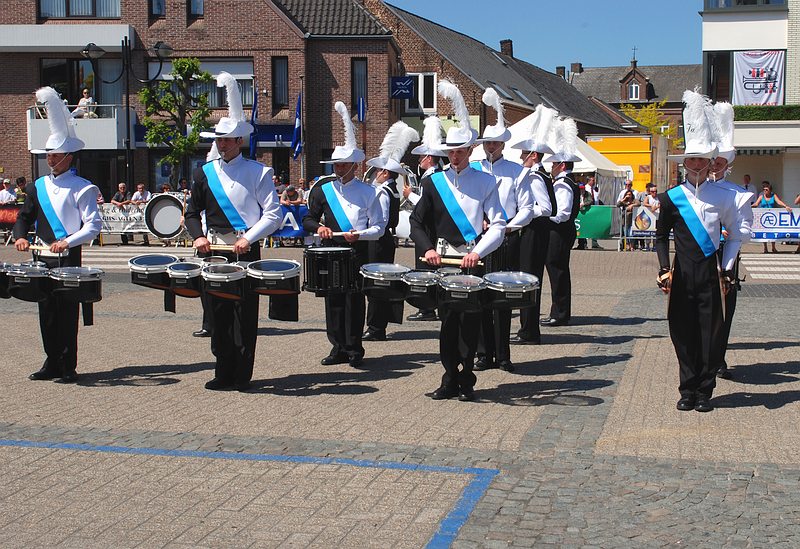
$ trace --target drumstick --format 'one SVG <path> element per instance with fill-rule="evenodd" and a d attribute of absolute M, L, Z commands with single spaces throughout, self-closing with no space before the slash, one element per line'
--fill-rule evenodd
<path fill-rule="evenodd" d="M 50 251 L 50 247 L 48 246 L 36 245 L 29 245 L 29 250 L 36 251 Z M 60 254 L 67 253 L 65 252 L 57 252 Z"/>
<path fill-rule="evenodd" d="M 233 245 L 227 245 L 211 244 L 209 249 L 216 251 L 227 251 L 231 252 L 235 250 Z"/>
<path fill-rule="evenodd" d="M 440 263 L 443 265 L 457 266 L 461 266 L 461 260 L 457 259 L 445 258 L 440 258 Z M 418 259 L 428 264 L 428 260 L 424 257 L 419 257 Z M 479 261 L 476 266 L 483 266 L 483 262 Z"/>
<path fill-rule="evenodd" d="M 356 235 L 360 235 L 362 231 L 346 231 L 344 232 L 332 232 L 331 236 L 334 237 L 342 237 L 348 234 Z"/>

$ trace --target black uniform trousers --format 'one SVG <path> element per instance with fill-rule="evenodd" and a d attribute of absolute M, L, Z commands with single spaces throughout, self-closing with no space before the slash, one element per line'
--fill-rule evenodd
<path fill-rule="evenodd" d="M 208 320 L 211 326 L 211 352 L 216 357 L 215 378 L 230 384 L 243 384 L 252 380 L 258 326 L 259 294 L 249 293 L 239 301 L 218 298 L 212 295 L 207 295 L 204 313 L 208 312 Z M 237 256 L 229 253 L 222 253 L 230 262 L 241 261 L 255 261 L 260 259 L 260 241 L 251 244 L 251 248 L 246 254 Z"/>
<path fill-rule="evenodd" d="M 481 317 L 481 312 L 469 313 L 454 311 L 447 305 L 440 305 L 438 313 L 442 323 L 439 338 L 441 359 L 445 372 L 442 377 L 441 386 L 450 391 L 471 391 L 477 380 L 473 370 L 473 366 L 480 329 Z M 460 371 L 458 366 L 463 365 Z"/>
<path fill-rule="evenodd" d="M 548 248 L 545 261 L 545 265 L 550 282 L 552 302 L 549 317 L 558 321 L 568 322 L 571 318 L 571 279 L 569 266 L 571 250 L 576 240 L 576 229 L 573 221 L 569 220 L 563 223 L 551 223 Z"/>
<path fill-rule="evenodd" d="M 699 396 L 711 397 L 716 381 L 716 367 L 718 363 L 721 346 L 722 325 L 721 296 L 716 256 L 712 256 L 698 263 L 676 257 L 674 264 L 669 300 L 668 315 L 670 335 L 678 358 L 680 379 L 679 391 L 683 398 L 692 398 Z"/>
<path fill-rule="evenodd" d="M 729 292 L 723 298 L 725 302 L 725 314 L 720 341 L 721 347 L 718 357 L 719 361 L 716 365 L 716 370 L 723 369 L 727 369 L 727 363 L 725 358 L 728 346 L 730 333 L 737 302 L 737 295 L 740 288 L 739 286 L 738 277 L 739 256 L 737 256 L 734 266 L 734 274 L 737 280 L 732 284 Z M 719 256 L 721 260 L 724 243 L 721 242 Z"/>
<path fill-rule="evenodd" d="M 403 302 L 390 302 L 369 298 L 367 307 L 366 320 L 367 327 L 371 330 L 376 331 L 385 331 L 389 322 L 398 323 L 402 323 L 403 307 Z M 370 247 L 370 262 L 389 263 L 394 263 L 395 259 L 396 244 L 394 234 L 387 229 L 384 234 L 379 240 L 369 243 Z"/>
<path fill-rule="evenodd" d="M 40 329 L 44 351 L 47 357 L 42 369 L 50 373 L 59 376 L 75 374 L 77 366 L 77 342 L 79 318 L 79 304 L 62 298 L 55 294 L 50 294 L 46 300 L 38 303 Z M 81 265 L 81 247 L 75 247 L 70 249 L 65 258 L 45 257 L 41 256 L 38 260 L 43 262 L 50 268 Z"/>
<path fill-rule="evenodd" d="M 364 351 L 361 338 L 364 330 L 366 305 L 364 295 L 361 290 L 359 277 L 356 277 L 357 290 L 348 292 L 330 293 L 325 296 L 326 332 L 332 347 L 330 355 L 346 355 L 350 360 L 363 357 Z M 358 242 L 354 246 L 355 250 L 356 274 L 368 259 L 368 242 Z M 341 243 L 334 243 L 323 242 L 323 245 L 341 245 Z"/>
<path fill-rule="evenodd" d="M 483 309 L 481 313 L 481 331 L 477 348 L 477 354 L 479 358 L 484 358 L 490 361 L 494 359 L 498 361 L 510 361 L 510 335 L 512 310 Z M 503 255 L 501 263 L 492 262 L 487 272 L 506 271 L 515 271 L 520 270 L 520 247 L 521 237 L 518 230 L 507 234 L 501 246 L 495 253 L 496 257 Z"/>
<path fill-rule="evenodd" d="M 547 219 L 540 218 L 534 220 L 521 230 L 520 245 L 520 269 L 537 277 L 542 285 L 546 257 L 550 242 L 549 223 Z M 540 329 L 539 320 L 542 300 L 538 299 L 533 307 L 522 309 L 520 313 L 520 329 L 517 334 L 522 339 L 539 341 L 540 337 Z"/>

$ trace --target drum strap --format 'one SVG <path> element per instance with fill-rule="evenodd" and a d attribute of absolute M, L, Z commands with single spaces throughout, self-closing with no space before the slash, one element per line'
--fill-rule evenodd
<path fill-rule="evenodd" d="M 174 293 L 168 290 L 164 290 L 164 311 L 174 313 L 176 312 L 176 298 Z"/>
<path fill-rule="evenodd" d="M 430 176 L 435 187 L 440 196 L 445 207 L 462 235 L 465 242 L 469 242 L 476 239 L 478 235 L 457 200 L 453 193 L 443 172 L 436 172 Z"/>
<path fill-rule="evenodd" d="M 332 182 L 323 185 L 322 190 L 325 195 L 328 205 L 335 218 L 341 232 L 348 232 L 354 229 L 340 202 Z"/>
<path fill-rule="evenodd" d="M 93 303 L 89 303 L 83 302 L 81 305 L 83 317 L 83 326 L 93 326 Z"/>
<path fill-rule="evenodd" d="M 225 192 L 216 170 L 214 161 L 205 164 L 202 168 L 207 178 L 208 186 L 227 219 L 233 228 L 238 231 L 243 231 L 247 229 L 247 226 L 237 210 L 234 206 Z"/>
<path fill-rule="evenodd" d="M 48 222 L 52 230 L 54 235 L 57 240 L 62 240 L 66 238 L 68 234 L 57 214 L 53 206 L 46 188 L 45 179 L 45 175 L 36 180 L 35 185 L 38 200 L 41 210 Z"/>
<path fill-rule="evenodd" d="M 706 258 L 709 257 L 716 252 L 717 247 L 711 238 L 706 228 L 700 219 L 697 212 L 687 197 L 683 186 L 678 186 L 668 191 L 667 194 L 674 203 L 696 243 Z"/>

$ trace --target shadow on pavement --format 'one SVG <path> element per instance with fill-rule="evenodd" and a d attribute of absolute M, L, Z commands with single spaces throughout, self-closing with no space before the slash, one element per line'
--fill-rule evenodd
<path fill-rule="evenodd" d="M 606 345 L 613 344 L 615 345 L 629 342 L 639 338 L 633 335 L 607 336 L 596 336 L 588 334 L 574 333 L 549 333 L 543 330 L 542 337 L 542 344 L 561 345 L 586 344 L 599 344 Z M 663 336 L 648 336 L 651 337 L 665 337 Z"/>
<path fill-rule="evenodd" d="M 741 342 L 729 343 L 728 349 L 741 350 L 770 350 L 787 348 L 800 346 L 800 341 L 765 341 L 761 342 Z"/>
<path fill-rule="evenodd" d="M 589 379 L 585 380 L 539 381 L 517 383 L 502 384 L 494 388 L 483 390 L 476 390 L 476 396 L 483 401 L 489 401 L 512 406 L 540 406 L 549 405 L 574 406 L 595 406 L 604 402 L 602 398 L 573 393 L 583 393 L 612 385 L 614 381 L 603 379 Z"/>
<path fill-rule="evenodd" d="M 626 317 L 622 318 L 603 316 L 571 316 L 570 325 L 621 325 L 623 326 L 643 324 L 647 322 L 658 322 L 666 320 L 661 318 L 659 318 Z"/>
<path fill-rule="evenodd" d="M 393 332 L 389 328 L 388 339 L 391 341 L 395 340 L 398 341 L 416 340 L 425 339 L 437 339 L 439 335 L 439 330 L 424 330 L 402 331 Z"/>
<path fill-rule="evenodd" d="M 784 391 L 776 393 L 752 393 L 742 392 L 723 395 L 712 399 L 712 404 L 718 408 L 763 407 L 767 409 L 777 409 L 800 401 L 800 391 Z"/>
<path fill-rule="evenodd" d="M 595 366 L 603 366 L 622 362 L 626 362 L 632 358 L 632 354 L 622 353 L 615 355 L 599 355 L 558 357 L 535 361 L 525 362 L 515 364 L 515 374 L 527 376 L 536 375 L 542 375 L 540 376 L 574 373 L 580 368 Z"/>
<path fill-rule="evenodd" d="M 267 326 L 258 328 L 257 332 L 257 336 L 270 336 L 293 335 L 317 332 L 325 333 L 325 329 L 321 328 L 303 327 L 284 328 L 275 326 Z"/>
<path fill-rule="evenodd" d="M 214 370 L 214 363 L 208 362 L 178 365 L 157 365 L 127 366 L 101 372 L 79 373 L 78 385 L 91 387 L 114 386 L 148 386 L 167 385 L 177 383 L 181 380 L 170 376 L 182 375 L 207 370 Z"/>
<path fill-rule="evenodd" d="M 783 383 L 788 383 L 800 381 L 800 362 L 794 361 L 795 362 L 775 363 L 762 363 L 744 366 L 736 368 L 730 368 L 731 378 L 732 382 L 755 385 L 775 385 Z"/>

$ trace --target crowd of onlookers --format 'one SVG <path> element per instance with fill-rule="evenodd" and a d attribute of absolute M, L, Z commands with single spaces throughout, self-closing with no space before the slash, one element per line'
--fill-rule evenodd
<path fill-rule="evenodd" d="M 0 205 L 11 204 L 22 204 L 25 200 L 25 187 L 27 183 L 25 176 L 20 176 L 13 181 L 9 178 L 2 178 L 2 190 L 0 190 Z"/>

